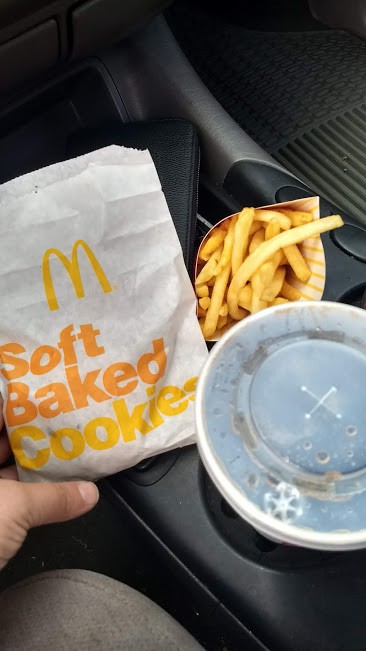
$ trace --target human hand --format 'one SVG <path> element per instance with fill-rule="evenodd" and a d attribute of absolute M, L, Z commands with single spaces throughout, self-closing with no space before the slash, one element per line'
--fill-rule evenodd
<path fill-rule="evenodd" d="M 91 482 L 70 482 L 49 484 L 45 483 L 20 483 L 15 465 L 7 468 L 0 469 L 0 571 L 18 550 L 24 541 L 29 529 L 41 525 L 69 520 L 81 515 L 92 509 L 98 501 L 99 495 L 97 487 Z M 11 449 L 5 432 L 0 434 L 0 465 L 4 463 L 10 455 Z M 2 402 L 0 396 L 0 431 L 3 425 Z"/>

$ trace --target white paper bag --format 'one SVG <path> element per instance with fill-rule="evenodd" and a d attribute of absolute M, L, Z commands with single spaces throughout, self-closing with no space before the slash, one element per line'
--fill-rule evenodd
<path fill-rule="evenodd" d="M 2 298 L 0 324 L 1 390 L 8 433 L 22 480 L 43 481 L 80 478 L 95 479 L 131 466 L 144 458 L 194 441 L 194 396 L 197 377 L 208 354 L 196 319 L 194 294 L 184 263 L 178 239 L 150 153 L 114 146 L 29 174 L 0 187 L 0 294 Z"/>

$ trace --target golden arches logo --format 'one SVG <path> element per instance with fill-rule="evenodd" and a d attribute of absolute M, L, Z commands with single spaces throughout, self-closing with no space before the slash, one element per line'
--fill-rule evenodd
<path fill-rule="evenodd" d="M 92 250 L 84 240 L 79 240 L 74 243 L 70 260 L 66 255 L 56 248 L 51 248 L 46 251 L 43 257 L 42 266 L 42 271 L 44 288 L 50 311 L 59 310 L 59 305 L 57 300 L 50 268 L 50 256 L 55 255 L 63 265 L 66 270 L 73 285 L 76 296 L 79 300 L 85 296 L 84 288 L 79 267 L 78 253 L 78 249 L 82 248 L 87 256 L 91 266 L 105 294 L 111 292 L 112 288 L 103 269 Z"/>

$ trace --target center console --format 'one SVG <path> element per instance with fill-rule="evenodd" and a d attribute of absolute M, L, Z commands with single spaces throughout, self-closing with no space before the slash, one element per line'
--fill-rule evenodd
<path fill-rule="evenodd" d="M 366 605 L 366 551 L 342 553 L 329 553 L 276 544 L 262 537 L 236 514 L 220 495 L 204 470 L 194 446 L 149 461 L 147 465 L 116 476 L 106 482 L 107 491 L 131 517 L 137 520 L 155 546 L 180 576 L 190 583 L 193 593 L 199 592 L 202 599 L 211 599 L 212 616 L 236 633 L 233 648 L 297 650 L 316 649 L 363 649 L 366 630 L 363 613 Z M 314 194 L 309 189 L 286 173 L 251 161 L 235 165 L 226 176 L 223 189 L 202 178 L 200 190 L 198 239 L 204 235 L 209 225 L 234 212 L 243 205 L 264 205 Z M 345 223 L 339 234 L 322 235 L 327 264 L 327 277 L 324 299 L 359 304 L 366 286 L 366 230 L 349 215 L 341 213 Z M 340 211 L 327 201 L 321 199 L 321 215 L 325 216 Z"/>

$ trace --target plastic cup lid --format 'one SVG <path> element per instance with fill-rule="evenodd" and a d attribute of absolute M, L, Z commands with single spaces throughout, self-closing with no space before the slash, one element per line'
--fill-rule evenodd
<path fill-rule="evenodd" d="M 197 390 L 197 415 L 198 445 L 204 464 L 216 485 L 233 508 L 264 535 L 295 544 L 322 549 L 351 549 L 366 546 L 366 405 L 363 388 L 366 381 L 366 311 L 346 305 L 322 302 L 298 302 L 266 310 L 250 317 L 233 328 L 216 344 L 202 373 Z"/>

